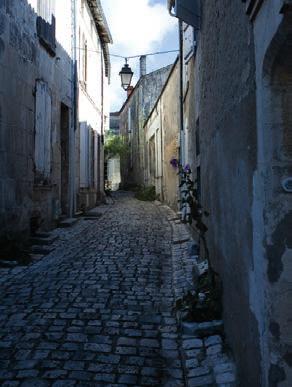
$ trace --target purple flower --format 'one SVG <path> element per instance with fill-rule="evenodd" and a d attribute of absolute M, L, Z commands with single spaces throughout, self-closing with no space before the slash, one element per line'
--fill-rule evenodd
<path fill-rule="evenodd" d="M 178 168 L 179 164 L 178 160 L 176 158 L 172 158 L 170 161 L 170 164 L 173 166 L 171 167 Z"/>
<path fill-rule="evenodd" d="M 189 164 L 186 164 L 184 167 L 184 172 L 187 173 L 191 173 L 191 169 Z"/>

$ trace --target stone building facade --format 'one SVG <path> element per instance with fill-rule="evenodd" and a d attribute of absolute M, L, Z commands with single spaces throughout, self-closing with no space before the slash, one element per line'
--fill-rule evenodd
<path fill-rule="evenodd" d="M 291 143 L 291 68 L 292 5 L 290 0 L 203 1 L 174 0 L 169 2 L 170 9 L 173 13 L 182 11 L 178 5 L 184 3 L 184 13 L 189 6 L 189 17 L 182 19 L 190 23 L 193 19 L 195 49 L 188 66 L 188 76 L 184 80 L 184 90 L 190 89 L 184 97 L 182 147 L 182 158 L 191 164 L 195 179 L 200 178 L 201 204 L 209 213 L 207 238 L 212 266 L 220 275 L 223 285 L 224 315 L 227 339 L 233 350 L 238 364 L 239 379 L 242 386 L 290 386 L 292 382 L 291 359 L 292 341 L 291 312 L 292 308 L 291 253 L 292 244 Z M 182 36 L 187 39 L 184 27 Z"/>
<path fill-rule="evenodd" d="M 61 216 L 71 217 L 77 209 L 77 195 L 80 178 L 80 142 L 79 119 L 84 121 L 84 115 L 97 122 L 93 127 L 101 135 L 105 113 L 88 112 L 88 101 L 91 96 L 83 97 L 77 82 L 79 61 L 77 56 L 77 29 L 82 23 L 77 23 L 79 10 L 84 6 L 90 14 L 90 26 L 93 40 L 100 36 L 98 60 L 92 62 L 88 55 L 88 63 L 91 73 L 97 73 L 99 78 L 98 91 L 89 90 L 98 95 L 97 107 L 102 112 L 102 82 L 105 89 L 108 82 L 104 79 L 109 76 L 109 67 L 107 26 L 103 16 L 99 1 L 78 2 L 69 0 L 60 1 L 32 0 L 9 0 L 0 2 L 0 159 L 0 240 L 5 243 L 9 240 L 24 240 L 35 230 L 47 230 L 56 225 Z M 102 171 L 98 183 L 101 191 Z M 97 159 L 91 168 L 96 169 Z M 103 170 L 101 161 L 99 169 Z"/>
<path fill-rule="evenodd" d="M 134 89 L 132 90 L 120 111 L 120 133 L 129 145 L 129 153 L 128 157 L 121 160 L 122 181 L 122 185 L 143 185 L 145 182 L 144 170 L 145 162 L 144 147 L 145 143 L 144 130 L 143 126 L 148 116 L 161 92 L 172 66 L 167 66 L 147 74 L 141 72 L 141 76 Z M 146 67 L 141 66 L 142 70 Z"/>
<path fill-rule="evenodd" d="M 72 158 L 73 150 L 70 144 L 74 131 L 72 120 L 73 97 L 72 92 L 71 24 L 65 21 L 71 20 L 71 1 L 58 2 L 54 8 L 48 7 L 44 1 L 0 1 L 0 71 L 1 77 L 0 88 L 1 136 L 0 149 L 1 155 L 0 190 L 1 202 L 0 206 L 1 216 L 0 232 L 2 237 L 7 238 L 26 236 L 30 233 L 30 229 L 39 227 L 48 228 L 59 216 L 60 212 L 72 212 L 72 182 L 68 163 L 64 159 Z M 64 23 L 55 23 L 58 17 L 64 18 Z M 61 134 L 66 133 L 66 141 Z M 63 185 L 61 185 L 61 175 L 63 175 Z M 61 200 L 66 195 L 66 203 Z"/>
<path fill-rule="evenodd" d="M 115 191 L 119 189 L 121 181 L 121 176 L 120 155 L 115 155 L 105 160 L 105 185 L 107 185 L 109 189 Z M 110 118 L 109 129 L 107 135 L 110 136 L 120 136 L 119 119 L 119 112 L 110 112 Z"/>
<path fill-rule="evenodd" d="M 103 199 L 104 193 L 104 161 L 103 152 L 104 134 L 109 124 L 109 108 L 107 98 L 107 88 L 109 83 L 110 71 L 110 59 L 108 49 L 108 44 L 112 42 L 111 35 L 99 1 L 93 0 L 79 0 L 76 22 L 78 97 L 78 119 L 79 121 L 77 145 L 79 148 L 80 159 L 78 164 L 79 168 L 76 175 L 77 207 L 81 209 L 85 209 L 92 208 Z"/>
<path fill-rule="evenodd" d="M 156 102 L 146 121 L 144 126 L 145 136 L 145 182 L 146 186 L 155 186 L 156 192 L 160 199 L 174 209 L 178 211 L 178 188 L 179 184 L 177 170 L 171 166 L 170 160 L 179 158 L 179 133 L 180 129 L 179 124 L 179 101 L 177 91 L 179 88 L 179 60 L 177 59 L 171 70 L 159 97 Z"/>

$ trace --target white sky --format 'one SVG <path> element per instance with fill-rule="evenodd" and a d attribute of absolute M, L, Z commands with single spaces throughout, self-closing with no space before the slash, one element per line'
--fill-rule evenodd
<path fill-rule="evenodd" d="M 110 46 L 110 53 L 121 55 L 125 57 L 135 55 L 145 54 L 160 51 L 166 51 L 174 49 L 178 49 L 178 33 L 177 20 L 169 15 L 167 8 L 167 0 L 101 0 L 102 6 L 113 38 L 114 44 Z M 111 66 L 110 107 L 110 111 L 119 111 L 126 98 L 126 93 L 121 87 L 119 73 L 124 63 L 124 59 L 120 58 L 111 57 Z M 147 57 L 147 73 L 174 62 L 178 53 L 172 53 Z M 132 80 L 132 85 L 135 85 L 139 77 L 139 58 L 134 59 L 130 59 L 129 64 L 134 72 L 134 76 Z"/>

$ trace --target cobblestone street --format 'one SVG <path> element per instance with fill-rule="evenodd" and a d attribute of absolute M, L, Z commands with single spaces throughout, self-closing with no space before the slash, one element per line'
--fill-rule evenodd
<path fill-rule="evenodd" d="M 161 385 L 184 386 L 184 381 L 179 349 L 177 323 L 173 310 L 174 298 L 173 294 L 171 253 L 172 231 L 166 216 L 161 216 L 159 207 L 152 203 L 138 201 L 127 194 L 120 194 L 116 202 L 109 206 L 101 218 L 89 220 L 82 219 L 70 229 L 57 230 L 59 238 L 55 243 L 53 252 L 27 267 L 18 267 L 11 270 L 1 269 L 1 308 L 0 379 L 3 386 L 67 386 L 80 385 L 84 386 L 115 385 Z"/>

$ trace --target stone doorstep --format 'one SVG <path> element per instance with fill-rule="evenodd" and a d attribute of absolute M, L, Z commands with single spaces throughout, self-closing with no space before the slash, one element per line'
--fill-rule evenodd
<path fill-rule="evenodd" d="M 221 384 L 234 383 L 236 380 L 235 374 L 232 372 L 227 372 L 225 373 L 224 373 L 216 375 L 215 380 L 216 378 L 216 383 Z"/>
<path fill-rule="evenodd" d="M 223 331 L 223 321 L 221 320 L 216 320 L 212 321 L 209 321 L 200 323 L 194 322 L 182 322 L 182 333 L 186 335 L 194 335 L 198 337 L 207 337 L 215 335 L 218 333 L 222 333 Z"/>
<path fill-rule="evenodd" d="M 32 254 L 47 255 L 51 253 L 54 249 L 47 246 L 45 247 L 40 246 L 42 245 L 33 245 L 32 244 L 31 249 Z"/>
<path fill-rule="evenodd" d="M 84 215 L 84 212 L 82 211 L 76 211 L 74 214 L 74 218 L 76 218 L 80 217 Z"/>
<path fill-rule="evenodd" d="M 78 222 L 79 218 L 68 218 L 66 219 L 65 219 L 59 223 L 59 227 L 62 228 L 67 228 L 71 227 Z"/>
<path fill-rule="evenodd" d="M 89 217 L 96 218 L 100 218 L 102 215 L 102 213 L 101 213 L 95 209 L 91 209 L 93 210 L 86 211 L 83 215 L 85 217 L 91 218 Z"/>
<path fill-rule="evenodd" d="M 31 260 L 33 261 L 37 261 L 41 260 L 44 256 L 43 254 L 30 254 Z"/>
<path fill-rule="evenodd" d="M 3 268 L 1 267 L 6 268 L 13 268 L 17 266 L 18 264 L 18 262 L 16 261 L 0 260 L 0 267 Z"/>
<path fill-rule="evenodd" d="M 38 233 L 37 235 L 30 238 L 30 241 L 32 245 L 50 245 L 58 239 L 58 236 L 56 235 L 49 235 L 46 237 L 42 236 L 43 235 L 45 234 L 40 234 L 41 236 L 38 236 Z"/>
<path fill-rule="evenodd" d="M 173 243 L 174 245 L 179 244 L 185 243 L 186 242 L 190 240 L 190 238 L 188 237 L 182 237 L 184 238 L 177 239 L 173 239 Z"/>

